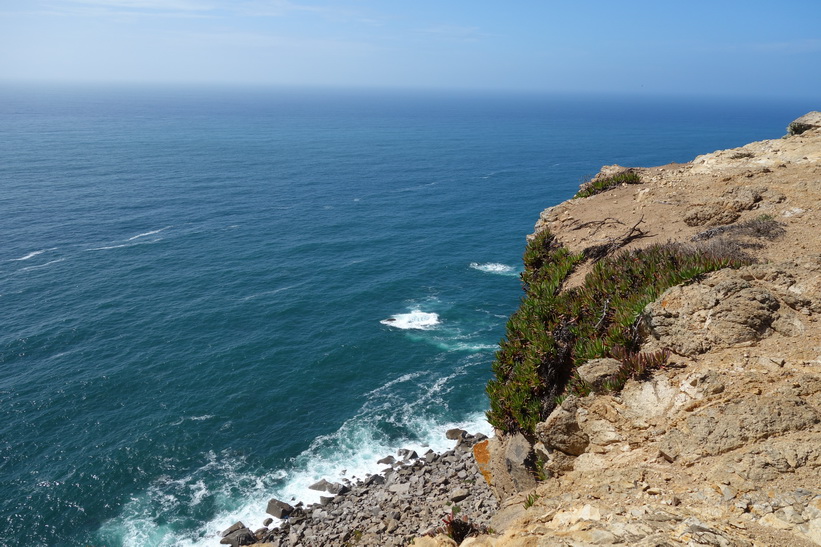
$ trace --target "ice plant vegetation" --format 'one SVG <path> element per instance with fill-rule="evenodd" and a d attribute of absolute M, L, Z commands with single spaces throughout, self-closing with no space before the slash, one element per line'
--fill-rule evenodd
<path fill-rule="evenodd" d="M 658 244 L 605 257 L 595 264 L 580 287 L 562 288 L 566 279 L 585 258 L 585 253 L 574 254 L 558 243 L 553 235 L 546 229 L 531 240 L 524 254 L 525 270 L 522 277 L 525 294 L 520 306 L 507 323 L 506 333 L 493 364 L 494 377 L 486 386 L 491 405 L 486 417 L 493 426 L 503 431 L 532 433 L 537 423 L 545 419 L 566 392 L 584 395 L 594 390 L 619 390 L 629 378 L 637 378 L 664 364 L 669 356 L 669 352 L 641 353 L 640 321 L 644 307 L 668 288 L 691 280 L 705 273 L 728 267 L 739 267 L 748 262 L 735 246 Z M 612 357 L 622 362 L 622 368 L 601 386 L 590 386 L 573 373 L 577 367 L 590 359 Z"/>

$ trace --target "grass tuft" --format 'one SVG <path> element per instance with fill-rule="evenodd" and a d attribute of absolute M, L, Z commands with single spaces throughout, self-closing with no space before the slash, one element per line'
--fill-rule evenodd
<path fill-rule="evenodd" d="M 641 183 L 641 179 L 637 173 L 630 171 L 625 171 L 609 177 L 598 179 L 594 179 L 581 185 L 580 189 L 573 197 L 573 199 L 588 197 L 601 193 L 624 184 L 637 184 Z"/>

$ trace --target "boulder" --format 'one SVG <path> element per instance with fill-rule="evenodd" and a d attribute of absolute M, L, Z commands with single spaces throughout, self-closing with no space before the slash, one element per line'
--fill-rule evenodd
<path fill-rule="evenodd" d="M 450 440 L 457 440 L 465 436 L 468 433 L 464 430 L 456 428 L 452 428 L 454 429 L 449 429 L 446 433 L 446 438 Z"/>
<path fill-rule="evenodd" d="M 341 495 L 346 493 L 350 490 L 349 486 L 336 482 L 334 483 L 330 483 L 326 486 L 325 491 L 332 494 L 337 495 Z"/>
<path fill-rule="evenodd" d="M 594 386 L 600 386 L 606 380 L 618 372 L 621 366 L 621 362 L 615 359 L 609 358 L 603 358 L 590 360 L 578 367 L 576 371 L 584 381 Z"/>
<path fill-rule="evenodd" d="M 308 488 L 312 490 L 319 491 L 328 491 L 328 487 L 332 484 L 324 478 L 309 486 Z"/>
<path fill-rule="evenodd" d="M 405 461 L 418 459 L 418 455 L 415 450 L 407 449 L 398 449 L 398 455 Z"/>
<path fill-rule="evenodd" d="M 536 438 L 543 443 L 548 450 L 558 450 L 568 455 L 577 456 L 583 454 L 589 443 L 589 438 L 580 427 L 576 417 L 576 412 L 578 408 L 578 399 L 574 396 L 570 396 L 549 415 L 547 419 L 536 426 Z M 620 364 L 617 360 L 609 360 L 614 362 Z"/>
<path fill-rule="evenodd" d="M 225 537 L 236 531 L 247 527 L 240 520 L 225 530 L 220 533 L 221 537 Z"/>
<path fill-rule="evenodd" d="M 468 497 L 470 493 L 469 491 L 463 488 L 457 488 L 451 492 L 450 496 L 450 500 L 455 503 L 462 501 Z"/>
<path fill-rule="evenodd" d="M 235 547 L 247 545 L 251 545 L 257 543 L 257 538 L 253 532 L 247 528 L 243 527 L 236 530 L 227 535 L 220 540 L 220 544 L 229 545 Z"/>
<path fill-rule="evenodd" d="M 273 498 L 269 500 L 267 507 L 266 512 L 276 518 L 283 519 L 288 517 L 294 511 L 294 507 L 277 499 Z"/>

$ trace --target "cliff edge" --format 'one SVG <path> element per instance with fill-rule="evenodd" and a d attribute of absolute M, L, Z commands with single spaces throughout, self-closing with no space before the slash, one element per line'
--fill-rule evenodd
<path fill-rule="evenodd" d="M 274 546 L 318 545 L 513 546 L 663 545 L 782 546 L 821 545 L 821 189 L 821 113 L 815 111 L 791 123 L 785 137 L 703 155 L 688 163 L 648 168 L 605 167 L 574 198 L 542 212 L 524 255 L 526 297 L 508 324 L 488 388 L 491 406 L 487 417 L 498 430 L 492 439 L 458 430 L 447 432 L 457 446 L 444 454 L 403 452 L 379 461 L 388 468 L 361 481 L 320 482 L 310 487 L 327 493 L 319 504 L 294 506 L 272 498 L 266 511 L 271 515 L 254 533 L 240 521 L 222 533 L 219 544 Z"/>
<path fill-rule="evenodd" d="M 821 545 L 821 228 L 821 113 L 814 112 L 791 123 L 788 136 L 700 156 L 689 163 L 647 168 L 605 167 L 593 182 L 626 180 L 589 197 L 576 198 L 543 211 L 531 239 L 544 231 L 552 234 L 552 246 L 568 250 L 569 256 L 612 255 L 672 242 L 686 248 L 710 245 L 745 258 L 740 265 L 694 276 L 689 282 L 672 286 L 643 308 L 635 324 L 641 332 L 641 354 L 667 356 L 663 364 L 629 378 L 620 390 L 606 389 L 565 397 L 531 432 L 510 430 L 480 445 L 479 463 L 503 504 L 491 523 L 494 534 L 465 539 L 462 546 L 589 545 Z M 575 368 L 576 379 L 590 386 L 620 369 L 618 359 L 597 359 Z M 582 286 L 597 261 L 581 261 L 561 283 L 561 292 Z M 418 545 L 451 544 L 442 536 L 417 540 Z"/>

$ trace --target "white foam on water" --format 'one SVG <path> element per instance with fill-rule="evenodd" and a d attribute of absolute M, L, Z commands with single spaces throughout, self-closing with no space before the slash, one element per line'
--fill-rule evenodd
<path fill-rule="evenodd" d="M 436 346 L 446 351 L 463 352 L 471 352 L 473 353 L 487 351 L 495 351 L 499 349 L 498 344 L 492 344 L 472 343 L 459 341 L 450 343 L 442 341 L 436 343 Z"/>
<path fill-rule="evenodd" d="M 388 390 L 394 386 L 402 383 L 407 382 L 422 376 L 424 373 L 420 371 L 417 372 L 407 373 L 377 388 L 366 394 L 366 397 L 371 397 L 371 396 L 379 394 Z"/>
<path fill-rule="evenodd" d="M 407 313 L 397 314 L 381 321 L 379 323 L 395 328 L 405 330 L 411 329 L 420 330 L 428 330 L 433 328 L 440 324 L 439 314 L 431 312 L 425 312 L 418 309 L 414 309 Z"/>
<path fill-rule="evenodd" d="M 482 366 L 482 360 L 467 358 L 450 375 L 436 376 L 436 371 L 405 373 L 365 395 L 365 402 L 357 414 L 345 422 L 336 432 L 316 438 L 308 448 L 295 458 L 289 468 L 261 472 L 249 468 L 241 457 L 231 454 L 208 454 L 207 463 L 189 475 L 177 480 L 166 477 L 158 478 L 147 491 L 131 499 L 118 517 L 105 523 L 101 530 L 104 540 L 126 546 L 150 545 L 195 547 L 216 545 L 219 541 L 221 532 L 239 520 L 252 530 L 259 528 L 268 516 L 265 511 L 268 500 L 273 497 L 292 504 L 300 501 L 306 504 L 316 503 L 325 492 L 311 491 L 310 486 L 321 479 L 336 482 L 361 480 L 388 467 L 376 461 L 388 455 L 396 455 L 399 448 L 414 450 L 421 456 L 430 449 L 440 453 L 453 448 L 455 442 L 445 437 L 447 429 L 458 428 L 474 433 L 493 434 L 483 412 L 472 413 L 460 420 L 448 421 L 425 415 L 425 409 L 446 406 L 442 396 L 454 388 L 459 376 L 472 373 L 471 367 Z M 186 510 L 207 502 L 221 509 L 207 522 L 189 532 L 181 532 L 179 528 L 186 525 Z M 398 435 L 385 435 L 384 424 L 392 424 L 406 433 Z M 409 382 L 416 384 L 393 389 Z M 413 393 L 412 399 L 402 394 Z"/>
<path fill-rule="evenodd" d="M 46 252 L 56 250 L 56 248 L 50 248 L 48 249 L 44 249 L 28 253 L 20 258 L 10 259 L 10 261 L 23 261 L 28 260 Z"/>
<path fill-rule="evenodd" d="M 171 228 L 171 226 L 166 226 L 166 227 L 159 229 L 147 232 L 141 233 L 132 237 L 127 239 L 127 241 L 131 241 L 159 233 L 169 228 Z"/>
<path fill-rule="evenodd" d="M 86 249 L 88 251 L 99 251 L 116 249 L 135 246 L 140 245 L 152 244 L 164 240 L 161 236 L 150 240 L 140 241 L 135 241 L 131 243 L 126 243 L 115 245 L 98 247 Z M 127 241 L 129 241 L 136 238 L 132 238 Z"/>
<path fill-rule="evenodd" d="M 474 269 L 487 273 L 499 275 L 512 276 L 517 276 L 518 273 L 515 267 L 499 263 L 482 263 L 472 262 L 469 266 Z"/>
<path fill-rule="evenodd" d="M 47 262 L 43 264 L 22 268 L 20 271 L 26 271 L 44 268 L 53 264 L 60 263 L 58 262 L 62 262 L 66 259 L 65 258 L 62 258 Z"/>

